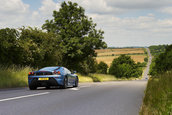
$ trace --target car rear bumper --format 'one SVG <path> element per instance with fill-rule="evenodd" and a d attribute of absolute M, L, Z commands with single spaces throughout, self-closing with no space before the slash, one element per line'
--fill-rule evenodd
<path fill-rule="evenodd" d="M 57 77 L 51 76 L 53 77 L 49 76 L 28 76 L 28 81 L 29 85 L 40 87 L 53 86 L 62 86 L 63 84 L 63 77 L 55 76 Z M 39 80 L 39 78 L 44 78 L 47 77 L 50 79 L 48 80 Z"/>

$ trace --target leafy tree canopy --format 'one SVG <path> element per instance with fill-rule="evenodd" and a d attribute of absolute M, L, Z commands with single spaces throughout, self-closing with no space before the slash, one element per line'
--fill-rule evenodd
<path fill-rule="evenodd" d="M 116 76 L 117 77 L 128 77 L 126 78 L 133 77 L 139 77 L 142 73 L 142 71 L 134 61 L 135 60 L 132 60 L 130 56 L 122 55 L 121 54 L 118 58 L 114 59 L 110 67 L 109 72 L 111 74 Z"/>
<path fill-rule="evenodd" d="M 106 74 L 107 74 L 108 65 L 102 61 L 97 65 L 97 73 Z"/>
<path fill-rule="evenodd" d="M 84 62 L 84 60 L 88 59 L 89 56 L 94 57 L 92 56 L 96 56 L 95 49 L 103 48 L 107 47 L 106 43 L 102 41 L 104 37 L 103 38 L 103 33 L 105 33 L 101 30 L 97 30 L 95 25 L 97 24 L 93 23 L 92 19 L 87 17 L 85 14 L 85 10 L 80 5 L 79 7 L 77 3 L 73 3 L 69 1 L 68 3 L 64 2 L 61 5 L 61 9 L 60 7 L 59 11 L 54 11 L 53 14 L 53 19 L 51 20 L 46 20 L 45 24 L 41 27 L 46 30 L 48 31 L 46 32 L 52 32 L 56 34 L 61 36 L 61 40 L 59 46 L 61 47 L 63 55 L 63 65 L 68 66 L 66 67 L 72 68 L 76 67 L 76 63 L 80 62 Z"/>
<path fill-rule="evenodd" d="M 155 63 L 152 71 L 154 71 L 154 73 L 160 73 L 165 72 L 172 69 L 172 45 L 168 45 L 170 46 L 167 46 L 165 52 L 160 54 L 159 56 L 155 58 Z"/>
<path fill-rule="evenodd" d="M 28 27 L 30 28 L 20 28 L 19 30 L 15 29 L 11 29 L 7 28 L 3 29 L 0 29 L 0 64 L 6 65 L 10 65 L 12 64 L 24 66 L 41 67 L 60 64 L 61 60 L 61 53 L 59 49 L 61 49 L 57 46 L 57 42 L 59 42 L 59 37 L 52 33 L 46 33 L 36 28 L 32 28 Z"/>

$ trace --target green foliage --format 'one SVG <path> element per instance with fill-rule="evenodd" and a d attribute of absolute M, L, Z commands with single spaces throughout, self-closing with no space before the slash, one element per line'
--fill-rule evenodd
<path fill-rule="evenodd" d="M 137 77 L 141 76 L 142 72 L 142 69 L 137 66 L 139 65 L 135 64 L 135 63 L 131 58 L 130 56 L 122 55 L 118 57 L 119 58 L 114 59 L 110 67 L 109 72 L 111 74 L 116 76 L 117 77 L 121 77 L 119 78 L 124 77 L 128 77 L 126 78 L 133 77 Z"/>
<path fill-rule="evenodd" d="M 144 60 L 146 62 L 148 62 L 148 57 L 145 57 Z"/>
<path fill-rule="evenodd" d="M 138 62 L 137 65 L 137 67 L 146 67 L 147 63 L 148 62 L 141 62 L 143 63 Z"/>
<path fill-rule="evenodd" d="M 82 74 L 87 75 L 90 73 L 95 73 L 97 69 L 97 63 L 95 59 L 92 57 L 90 56 L 88 57 L 83 61 L 75 64 L 72 69 L 74 69 L 74 68 Z"/>
<path fill-rule="evenodd" d="M 168 71 L 172 69 L 172 45 L 169 46 L 168 45 L 164 53 L 162 53 L 158 56 L 156 57 L 154 61 L 154 65 L 151 66 L 153 66 L 151 71 L 150 73 L 152 74 L 150 75 L 154 74 L 153 75 L 157 73 L 162 73 Z M 154 70 L 154 73 L 152 73 L 153 72 Z"/>
<path fill-rule="evenodd" d="M 69 1 L 68 3 L 64 2 L 61 5 L 61 9 L 60 7 L 59 11 L 54 11 L 53 14 L 53 19 L 51 20 L 46 20 L 45 24 L 41 27 L 46 30 L 48 31 L 46 32 L 52 32 L 58 35 L 62 38 L 59 44 L 60 48 L 62 51 L 63 57 L 62 59 L 63 65 L 71 69 L 75 69 L 82 72 L 79 68 L 82 63 L 85 66 L 80 68 L 84 68 L 89 65 L 85 62 L 88 62 L 88 57 L 92 57 L 96 56 L 95 49 L 103 48 L 107 47 L 105 42 L 101 41 L 103 40 L 103 33 L 105 33 L 101 30 L 96 30 L 96 25 L 97 24 L 93 23 L 92 19 L 87 17 L 85 14 L 85 10 L 80 6 L 79 7 L 77 3 L 73 3 Z"/>
<path fill-rule="evenodd" d="M 157 56 L 162 53 L 166 51 L 164 50 L 166 49 L 167 45 L 154 45 L 149 47 L 150 51 L 153 56 Z"/>
<path fill-rule="evenodd" d="M 13 65 L 9 66 L 4 66 L 0 65 L 0 88 L 4 88 L 17 87 L 24 87 L 28 85 L 28 81 L 27 74 L 28 73 L 33 70 L 31 69 L 33 68 L 27 67 L 21 67 Z"/>
<path fill-rule="evenodd" d="M 155 69 L 155 58 L 153 58 L 150 66 L 149 74 L 153 76 L 157 75 L 157 71 L 155 71 L 154 67 Z"/>
<path fill-rule="evenodd" d="M 35 28 L 20 28 L 20 30 L 6 28 L 0 30 L 0 41 L 3 41 L 1 42 L 0 43 L 0 64 L 7 65 L 12 65 L 12 64 L 24 66 L 41 67 L 51 65 L 56 65 L 60 64 L 61 58 L 61 53 L 60 49 L 57 45 L 58 41 L 59 43 L 59 38 L 52 33 L 46 33 L 41 30 L 39 30 Z"/>
<path fill-rule="evenodd" d="M 68 2 L 69 3 L 64 2 L 61 4 L 61 8 L 57 11 L 53 12 L 53 20 L 47 20 L 42 27 L 43 29 L 47 30 L 46 32 L 39 29 L 30 27 L 26 28 L 25 27 L 18 29 L 9 29 L 11 28 L 0 29 L 0 64 L 13 65 L 30 66 L 36 68 L 40 68 L 46 66 L 56 66 L 54 65 L 64 66 L 70 69 L 86 74 L 91 73 L 95 73 L 97 68 L 97 64 L 94 58 L 92 58 L 96 56 L 95 49 L 105 48 L 107 47 L 105 42 L 103 42 L 103 30 L 96 30 L 96 24 L 92 20 L 85 15 L 85 10 L 76 3 Z"/>
<path fill-rule="evenodd" d="M 0 29 L 0 42 L 1 40 L 0 45 L 0 63 L 3 64 L 12 64 L 16 61 L 19 61 L 19 59 L 15 58 L 20 54 L 16 53 L 16 51 L 17 50 L 21 49 L 17 46 L 19 46 L 18 40 L 19 36 L 19 32 L 18 31 L 14 29 L 7 28 L 5 29 Z"/>
<path fill-rule="evenodd" d="M 97 73 L 106 74 L 107 74 L 108 65 L 105 63 L 101 61 L 97 66 Z"/>

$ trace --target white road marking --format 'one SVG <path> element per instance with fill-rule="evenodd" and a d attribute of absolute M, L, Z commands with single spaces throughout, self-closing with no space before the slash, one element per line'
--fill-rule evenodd
<path fill-rule="evenodd" d="M 6 101 L 19 99 L 29 97 L 38 96 L 48 94 L 51 92 L 43 92 L 45 93 L 41 93 L 35 94 L 27 95 L 15 97 L 3 99 L 0 99 L 0 102 Z"/>
<path fill-rule="evenodd" d="M 91 86 L 80 86 L 80 88 L 89 87 Z"/>
<path fill-rule="evenodd" d="M 79 90 L 79 88 L 71 88 L 68 90 Z"/>

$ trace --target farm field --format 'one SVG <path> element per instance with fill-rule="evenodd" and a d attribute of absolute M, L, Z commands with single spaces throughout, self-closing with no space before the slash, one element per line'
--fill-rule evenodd
<path fill-rule="evenodd" d="M 144 48 L 122 48 L 118 49 L 104 49 L 96 50 L 97 55 L 96 59 L 98 63 L 101 61 L 106 62 L 104 63 L 108 64 L 109 67 L 112 62 L 114 58 L 118 58 L 119 56 L 119 55 L 123 54 L 130 55 L 132 59 L 136 62 L 142 62 L 140 63 L 144 62 L 144 59 L 146 56 Z"/>

